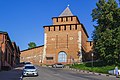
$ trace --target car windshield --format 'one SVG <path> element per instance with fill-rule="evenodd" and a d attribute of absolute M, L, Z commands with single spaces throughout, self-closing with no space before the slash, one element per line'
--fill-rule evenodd
<path fill-rule="evenodd" d="M 56 64 L 59 65 L 63 65 L 60 63 Z"/>
<path fill-rule="evenodd" d="M 32 64 L 29 62 L 25 62 L 25 64 Z"/>
<path fill-rule="evenodd" d="M 35 69 L 35 67 L 33 66 L 25 66 L 25 69 Z"/>

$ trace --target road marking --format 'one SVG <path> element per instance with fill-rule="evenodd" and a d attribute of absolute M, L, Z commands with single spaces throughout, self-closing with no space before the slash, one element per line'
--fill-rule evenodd
<path fill-rule="evenodd" d="M 23 76 L 22 75 L 19 79 L 19 80 L 23 80 Z"/>

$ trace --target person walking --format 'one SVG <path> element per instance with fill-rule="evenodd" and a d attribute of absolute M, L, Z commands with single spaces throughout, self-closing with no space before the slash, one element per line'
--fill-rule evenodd
<path fill-rule="evenodd" d="M 115 73 L 117 79 L 119 74 L 118 70 L 118 66 L 115 67 Z"/>

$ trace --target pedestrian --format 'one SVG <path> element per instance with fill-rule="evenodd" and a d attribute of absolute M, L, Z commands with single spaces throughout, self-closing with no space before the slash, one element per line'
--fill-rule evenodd
<path fill-rule="evenodd" d="M 115 67 L 115 73 L 117 79 L 119 74 L 118 70 L 118 66 Z"/>

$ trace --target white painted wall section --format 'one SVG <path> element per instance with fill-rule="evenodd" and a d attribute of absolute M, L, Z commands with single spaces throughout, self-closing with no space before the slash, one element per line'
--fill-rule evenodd
<path fill-rule="evenodd" d="M 44 43 L 43 56 L 42 61 L 46 60 L 45 59 L 46 53 L 47 44 L 46 46 L 47 40 L 47 34 L 45 32 L 44 37 Z"/>
<path fill-rule="evenodd" d="M 82 63 L 82 35 L 81 31 L 78 31 L 78 46 L 80 54 L 79 55 L 79 59 Z"/>

